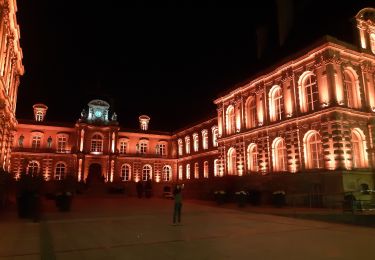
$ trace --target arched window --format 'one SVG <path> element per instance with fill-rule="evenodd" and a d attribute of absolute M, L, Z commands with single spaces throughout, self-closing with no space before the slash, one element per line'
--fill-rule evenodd
<path fill-rule="evenodd" d="M 54 179 L 57 180 L 61 180 L 65 178 L 66 170 L 66 165 L 64 163 L 60 162 L 56 164 L 55 168 L 55 172 Z"/>
<path fill-rule="evenodd" d="M 183 143 L 182 139 L 178 139 L 178 152 L 179 156 L 182 156 L 183 154 Z"/>
<path fill-rule="evenodd" d="M 143 165 L 142 174 L 142 180 L 144 181 L 151 180 L 152 178 L 152 167 L 149 165 L 145 165 L 144 167 Z"/>
<path fill-rule="evenodd" d="M 202 130 L 202 146 L 204 150 L 208 149 L 208 133 L 207 129 L 203 129 L 205 130 Z"/>
<path fill-rule="evenodd" d="M 228 152 L 228 174 L 231 175 L 235 175 L 237 174 L 236 157 L 236 150 L 234 148 L 230 148 Z"/>
<path fill-rule="evenodd" d="M 190 154 L 190 138 L 191 137 L 187 136 L 185 138 L 185 150 L 186 154 Z"/>
<path fill-rule="evenodd" d="M 277 137 L 273 142 L 272 149 L 273 147 L 273 161 L 274 171 L 286 171 L 287 169 L 287 155 L 285 143 L 284 139 L 280 137 Z"/>
<path fill-rule="evenodd" d="M 350 108 L 360 108 L 361 106 L 359 87 L 357 87 L 358 83 L 358 77 L 353 69 L 349 67 L 348 67 L 344 70 L 343 75 L 343 83 L 344 99 L 345 105 L 349 107 Z"/>
<path fill-rule="evenodd" d="M 269 102 L 270 110 L 270 117 L 271 121 L 275 121 L 280 120 L 282 119 L 283 109 L 283 98 L 282 89 L 280 86 L 276 85 L 271 88 L 269 95 L 270 104 Z"/>
<path fill-rule="evenodd" d="M 190 164 L 187 164 L 186 167 L 186 179 L 190 179 Z"/>
<path fill-rule="evenodd" d="M 353 168 L 364 168 L 368 167 L 367 149 L 365 137 L 361 129 L 357 128 L 356 128 L 352 130 L 351 134 L 352 154 Z"/>
<path fill-rule="evenodd" d="M 322 168 L 324 167 L 323 160 L 323 154 L 321 138 L 318 132 L 314 130 L 309 130 L 305 135 L 304 140 L 304 144 L 305 160 L 306 168 L 311 169 L 315 169 Z"/>
<path fill-rule="evenodd" d="M 212 141 L 213 147 L 217 147 L 218 145 L 218 127 L 216 126 L 215 125 L 212 129 Z"/>
<path fill-rule="evenodd" d="M 252 128 L 257 126 L 257 119 L 256 102 L 256 98 L 252 96 L 247 99 L 245 107 L 246 107 L 246 127 L 248 128 Z"/>
<path fill-rule="evenodd" d="M 215 159 L 214 162 L 214 177 L 220 176 L 219 175 L 219 168 L 218 161 L 219 163 L 218 159 Z"/>
<path fill-rule="evenodd" d="M 316 76 L 314 74 L 310 74 L 303 79 L 302 88 L 304 89 L 306 105 L 307 110 L 303 112 L 312 111 L 318 109 L 319 105 L 319 97 L 317 84 L 316 80 Z"/>
<path fill-rule="evenodd" d="M 208 161 L 204 161 L 204 178 L 208 178 L 209 176 L 209 166 Z"/>
<path fill-rule="evenodd" d="M 314 73 L 310 71 L 305 71 L 300 77 L 298 81 L 299 96 L 300 104 L 300 108 L 301 112 L 304 112 L 313 111 L 319 108 L 319 95 L 316 77 Z"/>
<path fill-rule="evenodd" d="M 196 162 L 194 165 L 194 178 L 197 179 L 199 178 L 199 164 Z"/>
<path fill-rule="evenodd" d="M 39 162 L 34 160 L 28 163 L 27 170 L 27 174 L 31 174 L 33 176 L 39 173 Z"/>
<path fill-rule="evenodd" d="M 258 170 L 258 158 L 257 145 L 253 143 L 249 145 L 247 150 L 247 154 L 248 170 L 252 171 L 253 172 L 257 172 Z"/>
<path fill-rule="evenodd" d="M 183 179 L 183 166 L 181 165 L 179 165 L 178 179 L 181 180 Z"/>
<path fill-rule="evenodd" d="M 197 152 L 199 148 L 199 138 L 197 133 L 194 133 L 193 136 L 193 144 L 194 152 Z"/>
<path fill-rule="evenodd" d="M 167 182 L 171 180 L 172 174 L 171 166 L 167 165 L 166 164 L 163 168 L 163 181 Z"/>
<path fill-rule="evenodd" d="M 232 105 L 227 108 L 226 117 L 226 126 L 227 134 L 229 135 L 235 133 L 235 117 L 234 108 Z"/>
<path fill-rule="evenodd" d="M 104 152 L 103 151 L 103 139 L 101 135 L 98 134 L 94 134 L 91 140 L 91 152 L 100 153 Z"/>
<path fill-rule="evenodd" d="M 121 179 L 124 183 L 126 181 L 130 181 L 131 179 L 131 166 L 128 164 L 123 164 L 121 167 Z"/>

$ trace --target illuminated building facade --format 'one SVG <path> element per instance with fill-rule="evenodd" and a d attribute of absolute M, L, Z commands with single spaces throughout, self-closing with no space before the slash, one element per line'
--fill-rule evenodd
<path fill-rule="evenodd" d="M 68 175 L 74 175 L 77 181 L 89 182 L 93 180 L 100 182 L 109 182 L 122 183 L 130 185 L 135 182 L 151 180 L 156 183 L 171 183 L 177 181 L 196 179 L 207 179 L 218 175 L 217 164 L 217 144 L 218 130 L 216 117 L 209 119 L 174 133 L 149 131 L 150 116 L 144 115 L 139 116 L 139 130 L 131 130 L 120 127 L 115 112 L 111 113 L 109 104 L 102 100 L 92 100 L 88 105 L 88 109 L 84 109 L 81 113 L 81 118 L 74 124 L 64 124 L 45 121 L 48 108 L 45 104 L 34 104 L 34 120 L 19 120 L 16 137 L 13 144 L 12 165 L 12 172 L 17 179 L 22 172 L 43 175 L 45 180 L 62 180 Z"/>
<path fill-rule="evenodd" d="M 11 154 L 11 147 L 16 129 L 17 121 L 15 116 L 17 97 L 18 87 L 20 83 L 20 76 L 22 76 L 24 72 L 24 68 L 22 64 L 22 50 L 19 43 L 20 33 L 16 18 L 17 6 L 15 0 L 1 0 L 0 3 L 0 128 L 0 164 L 3 170 L 9 171 Z"/>
<path fill-rule="evenodd" d="M 48 107 L 43 104 L 34 105 L 34 121 L 20 121 L 13 144 L 12 171 L 17 178 L 22 171 L 43 174 L 47 180 L 60 180 L 67 174 L 74 174 L 78 181 L 87 181 L 93 178 L 102 179 L 108 182 L 133 182 L 151 180 L 155 182 L 194 182 L 203 184 L 202 189 L 207 189 L 223 176 L 243 176 L 243 185 L 251 186 L 253 180 L 259 189 L 266 189 L 270 181 L 280 183 L 283 188 L 299 192 L 308 192 L 311 187 L 318 192 L 340 192 L 374 187 L 375 149 L 375 8 L 364 8 L 356 16 L 359 39 L 358 47 L 327 36 L 310 47 L 231 90 L 214 101 L 217 106 L 217 116 L 172 133 L 150 131 L 148 125 L 151 119 L 146 115 L 139 116 L 140 130 L 131 130 L 120 127 L 115 113 L 110 113 L 109 103 L 101 100 L 92 100 L 75 125 L 65 125 L 45 122 Z"/>
<path fill-rule="evenodd" d="M 120 127 L 115 113 L 109 114 L 110 105 L 106 102 L 101 100 L 92 100 L 88 105 L 88 109 L 84 109 L 81 113 L 81 118 L 73 125 L 66 125 L 45 122 L 45 118 L 48 107 L 43 104 L 34 104 L 34 121 L 20 120 L 14 144 L 12 159 L 12 171 L 17 179 L 24 170 L 29 174 L 42 174 L 46 180 L 61 180 L 68 174 L 72 174 L 80 181 L 88 181 L 93 180 L 111 182 L 133 182 L 152 180 L 156 182 L 171 182 L 177 167 L 171 134 L 147 130 L 150 118 L 144 115 L 140 116 L 140 130 L 127 130 Z"/>
<path fill-rule="evenodd" d="M 327 174 L 336 174 L 338 187 L 334 188 L 337 192 L 344 190 L 359 190 L 361 185 L 374 188 L 374 178 L 373 171 L 375 164 L 374 150 L 375 106 L 375 84 L 374 80 L 375 62 L 375 8 L 365 8 L 356 15 L 360 41 L 360 48 L 327 36 L 307 49 L 284 62 L 253 78 L 215 100 L 218 113 L 219 147 L 219 169 L 226 175 L 248 175 L 257 174 L 285 176 L 292 174 L 312 173 L 316 175 L 305 174 L 305 182 L 311 182 L 318 175 L 326 181 L 318 181 L 319 189 L 328 191 L 329 182 Z"/>

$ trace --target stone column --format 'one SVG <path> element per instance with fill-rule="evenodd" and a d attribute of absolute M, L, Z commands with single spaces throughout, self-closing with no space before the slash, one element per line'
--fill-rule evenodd
<path fill-rule="evenodd" d="M 335 54 L 333 50 L 325 50 L 322 55 L 323 61 L 325 65 L 325 71 L 322 71 L 322 81 L 327 83 L 327 86 L 329 98 L 329 104 L 333 106 L 337 105 L 338 104 L 337 95 L 336 82 L 337 72 L 334 64 Z"/>
<path fill-rule="evenodd" d="M 237 175 L 241 176 L 244 175 L 245 171 L 245 165 L 243 164 L 246 164 L 245 155 L 245 145 L 243 139 L 244 138 L 238 138 L 238 140 L 236 140 L 236 161 L 237 171 Z"/>
<path fill-rule="evenodd" d="M 375 65 L 369 62 L 362 62 L 361 67 L 362 76 L 361 79 L 362 80 L 364 93 L 366 93 L 366 99 L 364 103 L 362 103 L 362 107 L 365 103 L 368 110 L 369 111 L 375 112 L 375 83 L 374 79 Z"/>
<path fill-rule="evenodd" d="M 332 120 L 331 121 L 332 137 L 333 149 L 334 159 L 336 162 L 336 169 L 351 169 L 350 155 L 349 152 L 351 146 L 350 141 L 350 135 L 349 124 L 343 117 L 343 115 L 337 112 L 333 112 L 331 116 Z"/>
<path fill-rule="evenodd" d="M 292 126 L 290 129 L 285 132 L 285 139 L 287 152 L 288 164 L 288 171 L 292 172 L 296 172 L 300 170 L 301 168 L 301 163 L 299 154 L 300 144 L 299 139 L 300 141 L 299 134 L 299 129 L 296 128 Z"/>
<path fill-rule="evenodd" d="M 270 163 L 272 155 L 270 154 L 269 137 L 267 133 L 262 133 L 258 138 L 258 154 L 259 170 L 263 173 L 265 173 L 270 172 L 272 167 L 271 167 Z"/>
<path fill-rule="evenodd" d="M 373 169 L 375 168 L 375 118 L 373 118 L 369 120 L 368 129 L 369 134 L 368 138 L 366 135 L 366 139 L 368 143 L 367 148 L 368 146 L 368 151 L 369 167 Z"/>

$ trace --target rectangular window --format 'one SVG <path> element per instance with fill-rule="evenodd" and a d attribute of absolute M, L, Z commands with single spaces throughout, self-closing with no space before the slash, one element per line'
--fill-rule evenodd
<path fill-rule="evenodd" d="M 120 144 L 120 148 L 119 150 L 120 154 L 126 154 L 127 152 L 127 142 L 123 141 L 121 141 Z"/>
<path fill-rule="evenodd" d="M 140 143 L 139 150 L 140 153 L 142 154 L 146 154 L 147 152 L 147 144 L 145 143 Z"/>
<path fill-rule="evenodd" d="M 41 137 L 39 136 L 33 136 L 32 139 L 32 148 L 36 149 L 40 148 L 41 142 Z"/>
<path fill-rule="evenodd" d="M 164 156 L 162 155 L 166 155 L 166 145 L 164 144 L 158 144 L 158 145 L 156 150 L 157 154 Z"/>
<path fill-rule="evenodd" d="M 91 151 L 94 152 L 102 152 L 102 140 L 92 140 L 91 145 Z"/>
<path fill-rule="evenodd" d="M 65 152 L 66 148 L 67 138 L 64 136 L 60 136 L 62 137 L 58 137 L 57 150 L 59 152 Z"/>

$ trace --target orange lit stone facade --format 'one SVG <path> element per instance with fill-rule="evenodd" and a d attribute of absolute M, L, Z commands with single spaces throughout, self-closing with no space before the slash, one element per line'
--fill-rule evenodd
<path fill-rule="evenodd" d="M 212 118 L 177 132 L 174 136 L 174 140 L 177 144 L 177 150 L 178 158 L 177 163 L 178 167 L 177 180 L 180 181 L 202 180 L 220 176 L 217 168 L 218 164 L 217 157 L 218 159 L 218 133 L 217 120 L 216 118 Z"/>
<path fill-rule="evenodd" d="M 24 72 L 24 68 L 22 64 L 22 50 L 19 43 L 20 33 L 16 18 L 17 6 L 15 0 L 1 0 L 0 3 L 0 165 L 5 170 L 9 172 L 12 144 L 17 125 L 17 121 L 15 117 L 18 87 L 20 83 L 20 76 L 22 76 Z"/>
<path fill-rule="evenodd" d="M 42 174 L 46 180 L 61 180 L 68 174 L 74 175 L 78 181 L 87 181 L 89 177 L 100 178 L 107 182 L 127 182 L 152 180 L 156 182 L 171 182 L 175 177 L 177 165 L 175 152 L 173 148 L 173 138 L 171 134 L 146 130 L 128 130 L 120 127 L 115 113 L 109 116 L 109 105 L 103 100 L 94 100 L 89 103 L 87 112 L 83 110 L 80 118 L 75 124 L 67 125 L 46 122 L 42 119 L 38 121 L 37 118 L 44 118 L 45 114 L 41 117 L 36 116 L 41 106 L 46 112 L 46 105 L 40 104 L 34 107 L 35 120 L 25 121 L 20 119 L 14 144 L 12 163 L 12 171 L 17 179 L 22 172 Z M 142 121 L 141 126 L 145 127 Z"/>
<path fill-rule="evenodd" d="M 34 120 L 20 120 L 13 146 L 12 171 L 17 179 L 23 171 L 29 174 L 42 174 L 46 180 L 61 180 L 69 174 L 74 175 L 77 181 L 87 181 L 93 174 L 107 182 L 134 182 L 150 180 L 154 182 L 164 182 L 168 183 L 185 180 L 196 179 L 207 179 L 218 175 L 215 165 L 217 156 L 217 139 L 218 129 L 215 118 L 197 124 L 193 126 L 174 133 L 157 132 L 148 130 L 149 117 L 145 115 L 139 116 L 140 130 L 131 130 L 120 127 L 115 113 L 109 115 L 109 104 L 101 100 L 93 100 L 88 105 L 89 109 L 82 111 L 80 119 L 73 125 L 48 122 L 44 121 L 48 107 L 42 104 L 34 104 Z M 191 167 L 191 175 L 185 171 Z"/>
<path fill-rule="evenodd" d="M 219 139 L 219 166 L 224 175 L 278 174 L 282 175 L 306 173 L 329 173 L 333 171 L 342 176 L 343 188 L 336 191 L 359 190 L 362 185 L 366 185 L 372 189 L 374 185 L 373 171 L 375 164 L 374 149 L 375 139 L 375 83 L 374 79 L 375 63 L 375 9 L 367 8 L 358 13 L 356 17 L 360 31 L 361 47 L 357 47 L 327 36 L 309 48 L 280 65 L 276 66 L 215 100 L 218 113 Z"/>
<path fill-rule="evenodd" d="M 130 130 L 120 127 L 115 113 L 109 115 L 109 104 L 101 100 L 93 100 L 88 105 L 88 110 L 83 110 L 80 118 L 75 125 L 63 125 L 43 121 L 48 107 L 38 103 L 34 107 L 35 121 L 20 121 L 13 144 L 12 171 L 16 177 L 23 171 L 43 174 L 47 180 L 60 179 L 71 173 L 80 181 L 86 181 L 95 174 L 108 182 L 133 182 L 151 180 L 155 182 L 195 182 L 202 184 L 214 183 L 224 176 L 243 176 L 244 184 L 250 187 L 256 182 L 257 188 L 266 189 L 270 183 L 281 183 L 280 187 L 298 192 L 309 192 L 312 187 L 320 192 L 332 192 L 355 191 L 364 186 L 374 189 L 375 142 L 375 9 L 367 8 L 360 11 L 356 16 L 359 39 L 358 47 L 327 36 L 310 47 L 231 90 L 214 101 L 217 106 L 217 116 L 172 133 L 161 133 L 148 130 L 149 116 L 140 115 L 140 130 Z"/>

